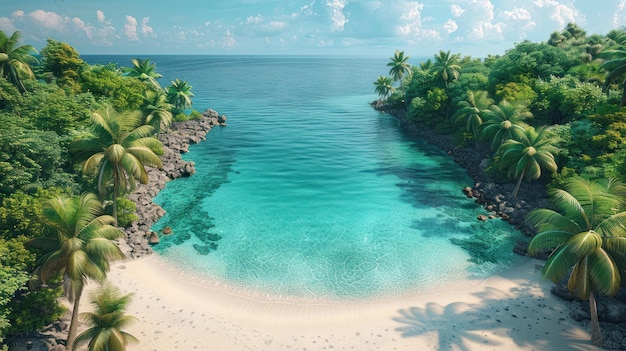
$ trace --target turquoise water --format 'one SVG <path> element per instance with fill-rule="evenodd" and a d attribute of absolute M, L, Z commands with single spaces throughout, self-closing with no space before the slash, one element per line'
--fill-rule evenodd
<path fill-rule="evenodd" d="M 484 277 L 504 267 L 514 259 L 511 249 L 519 234 L 501 220 L 478 222 L 475 217 L 485 211 L 463 195 L 460 189 L 473 183 L 463 170 L 442 152 L 404 135 L 393 117 L 375 111 L 367 104 L 376 98 L 372 83 L 378 75 L 387 75 L 386 59 L 301 57 L 163 57 L 152 57 L 163 76 L 162 85 L 177 77 L 190 82 L 195 93 L 194 106 L 198 111 L 210 107 L 228 116 L 228 127 L 212 129 L 205 142 L 193 146 L 183 158 L 195 161 L 197 173 L 191 177 L 170 182 L 155 199 L 168 213 L 152 229 L 172 226 L 174 235 L 163 237 L 155 251 L 186 269 L 192 269 L 218 279 L 268 293 L 323 298 L 347 298 L 395 295 L 410 290 L 427 288 L 464 278 Z M 497 255 L 489 262 L 483 262 L 462 247 L 452 244 L 451 239 L 482 238 L 486 235 L 484 240 Z"/>

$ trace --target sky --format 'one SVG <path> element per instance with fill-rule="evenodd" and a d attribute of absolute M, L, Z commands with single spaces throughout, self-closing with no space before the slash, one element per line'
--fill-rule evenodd
<path fill-rule="evenodd" d="M 68 43 L 82 54 L 120 54 L 143 55 L 172 54 L 241 54 L 391 56 L 396 49 L 412 56 L 430 57 L 442 50 L 477 57 L 501 54 L 523 40 L 546 41 L 552 32 L 561 30 L 570 22 L 574 22 L 590 34 L 605 34 L 612 30 L 626 25 L 626 0 L 297 0 L 182 0 L 174 1 L 152 0 L 0 0 L 0 29 L 7 35 L 20 30 L 23 44 L 30 44 L 38 50 L 44 47 L 48 38 Z"/>

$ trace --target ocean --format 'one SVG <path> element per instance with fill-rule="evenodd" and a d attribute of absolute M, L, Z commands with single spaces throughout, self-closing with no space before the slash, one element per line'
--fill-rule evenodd
<path fill-rule="evenodd" d="M 193 87 L 193 108 L 201 111 L 211 108 L 228 117 L 228 126 L 214 128 L 203 143 L 192 146 L 183 159 L 195 161 L 196 175 L 170 182 L 154 200 L 168 212 L 152 229 L 159 231 L 167 225 L 173 229 L 173 235 L 163 237 L 155 252 L 186 270 L 190 270 L 214 279 L 269 294 L 317 298 L 367 298 L 377 296 L 394 296 L 409 291 L 431 288 L 461 279 L 484 278 L 509 266 L 515 259 L 512 248 L 521 235 L 502 220 L 478 221 L 476 216 L 487 212 L 462 193 L 461 188 L 474 184 L 465 172 L 442 151 L 404 134 L 394 117 L 374 110 L 369 103 L 376 99 L 373 83 L 379 75 L 388 75 L 387 58 L 291 56 L 150 56 L 163 77 L 159 81 L 164 87 L 177 78 L 188 81 Z M 130 67 L 130 56 L 85 56 L 89 64 L 113 62 Z M 488 247 L 489 261 L 451 242 L 454 240 L 472 240 L 476 247 Z"/>

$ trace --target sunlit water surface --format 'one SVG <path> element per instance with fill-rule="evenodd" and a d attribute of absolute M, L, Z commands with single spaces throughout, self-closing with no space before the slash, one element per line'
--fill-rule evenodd
<path fill-rule="evenodd" d="M 378 75 L 387 75 L 386 58 L 178 56 L 153 56 L 164 87 L 177 77 L 193 85 L 194 107 L 201 111 L 209 107 L 228 116 L 228 127 L 213 128 L 206 141 L 192 147 L 183 157 L 196 163 L 196 175 L 170 182 L 155 199 L 168 213 L 152 228 L 157 231 L 169 225 L 175 234 L 164 237 L 155 250 L 184 269 L 197 271 L 212 278 L 265 293 L 317 298 L 359 298 L 396 295 L 408 291 L 424 289 L 466 278 L 483 278 L 509 265 L 514 259 L 511 249 L 519 234 L 501 220 L 477 221 L 475 217 L 485 211 L 461 193 L 461 188 L 473 184 L 465 171 L 439 150 L 407 137 L 399 128 L 394 117 L 374 111 L 368 104 L 376 98 L 373 82 Z M 489 260 L 452 243 L 453 240 L 474 240 L 476 247 L 486 246 Z M 130 57 L 88 57 L 90 63 L 117 62 L 130 67 Z"/>

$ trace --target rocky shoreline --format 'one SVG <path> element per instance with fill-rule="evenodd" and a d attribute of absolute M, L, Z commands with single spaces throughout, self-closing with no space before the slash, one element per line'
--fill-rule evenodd
<path fill-rule="evenodd" d="M 154 223 L 166 213 L 159 205 L 153 202 L 154 197 L 161 191 L 170 180 L 189 176 L 195 173 L 195 166 L 193 161 L 183 161 L 181 154 L 188 152 L 189 145 L 199 143 L 205 139 L 208 132 L 215 126 L 226 126 L 226 115 L 219 115 L 215 110 L 207 109 L 200 119 L 181 122 L 174 122 L 169 130 L 157 136 L 163 145 L 163 154 L 161 158 L 163 166 L 162 170 L 151 167 L 147 167 L 148 176 L 150 180 L 148 184 L 140 184 L 129 197 L 136 205 L 138 219 L 127 228 L 123 228 L 126 235 L 126 240 L 120 241 L 119 245 L 128 258 L 138 258 L 152 253 L 151 245 L 158 243 L 158 233 L 152 232 L 151 228 Z"/>

